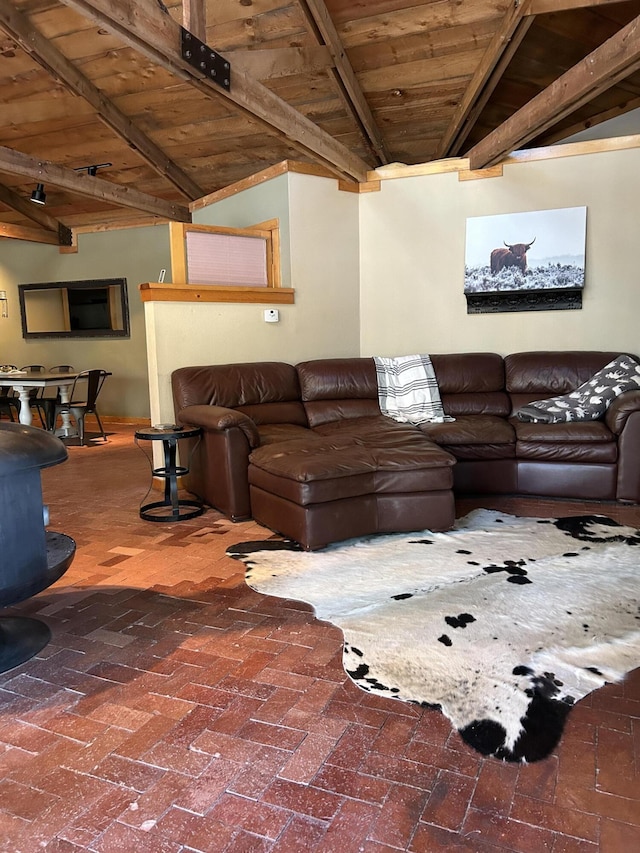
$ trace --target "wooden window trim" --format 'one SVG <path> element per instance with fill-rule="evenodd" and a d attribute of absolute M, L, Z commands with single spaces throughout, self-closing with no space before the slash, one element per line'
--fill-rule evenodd
<path fill-rule="evenodd" d="M 221 226 L 198 225 L 175 222 L 170 222 L 170 234 L 172 275 L 173 283 L 144 283 L 139 286 L 142 301 L 220 302 L 233 303 L 294 304 L 295 289 L 282 287 L 280 264 L 280 244 L 279 223 L 278 219 L 271 219 L 248 228 L 232 228 Z M 185 235 L 188 230 L 244 236 L 264 236 L 267 240 L 267 271 L 268 287 L 227 286 L 191 284 L 186 283 L 186 264 Z"/>
<path fill-rule="evenodd" d="M 220 286 L 159 283 L 140 283 L 139 288 L 142 302 L 162 301 L 171 302 L 233 303 L 290 304 L 294 304 L 294 290 L 289 288 L 276 288 L 226 287 Z"/>

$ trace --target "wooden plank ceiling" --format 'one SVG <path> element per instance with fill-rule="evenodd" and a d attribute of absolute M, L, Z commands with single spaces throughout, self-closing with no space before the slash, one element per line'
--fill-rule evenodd
<path fill-rule="evenodd" d="M 363 181 L 371 168 L 393 162 L 413 164 L 451 156 L 469 155 L 473 169 L 491 165 L 517 148 L 547 145 L 582 129 L 640 106 L 640 0 L 463 0 L 164 0 L 0 0 L 0 237 L 68 243 L 71 228 L 189 218 L 189 202 L 288 158 L 318 164 L 344 180 Z M 231 63 L 231 85 L 228 93 L 180 57 L 181 24 Z M 28 202 L 36 183 L 44 183 L 47 199 L 45 208 Z M 92 176 L 87 167 L 109 163 Z"/>

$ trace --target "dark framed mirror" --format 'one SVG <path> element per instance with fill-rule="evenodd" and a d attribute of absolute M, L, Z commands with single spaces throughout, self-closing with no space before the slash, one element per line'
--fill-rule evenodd
<path fill-rule="evenodd" d="M 23 335 L 24 339 L 39 338 L 61 338 L 128 337 L 130 332 L 127 287 L 126 278 L 24 284 L 18 285 Z"/>

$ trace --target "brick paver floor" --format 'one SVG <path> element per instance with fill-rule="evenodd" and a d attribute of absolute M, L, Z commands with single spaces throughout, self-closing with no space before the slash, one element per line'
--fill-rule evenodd
<path fill-rule="evenodd" d="M 229 544 L 270 535 L 253 522 L 233 524 L 212 509 L 192 520 L 168 525 L 144 522 L 137 515 L 150 479 L 147 461 L 133 441 L 134 426 L 109 426 L 109 441 L 69 447 L 69 461 L 42 472 L 45 501 L 51 508 L 51 528 L 71 535 L 77 542 L 76 558 L 66 575 L 52 587 L 12 610 L 37 616 L 51 625 L 53 640 L 36 658 L 0 676 L 0 852 L 96 853 L 294 853 L 464 852 L 630 853 L 640 848 L 640 671 L 587 697 L 573 709 L 561 745 L 549 759 L 525 767 L 483 758 L 467 747 L 440 713 L 368 695 L 351 684 L 341 666 L 341 631 L 315 619 L 308 605 L 262 596 L 245 586 L 242 565 L 224 555 Z"/>

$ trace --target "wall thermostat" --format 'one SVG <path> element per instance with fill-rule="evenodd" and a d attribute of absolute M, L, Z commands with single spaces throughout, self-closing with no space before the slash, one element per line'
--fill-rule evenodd
<path fill-rule="evenodd" d="M 279 313 L 278 309 L 264 309 L 264 318 L 265 322 L 275 323 L 279 321 Z"/>

